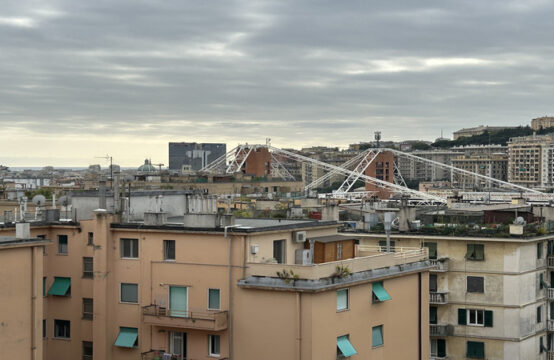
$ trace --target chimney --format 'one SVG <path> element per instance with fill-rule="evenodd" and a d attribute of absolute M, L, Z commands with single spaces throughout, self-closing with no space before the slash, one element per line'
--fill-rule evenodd
<path fill-rule="evenodd" d="M 30 223 L 16 223 L 16 238 L 19 239 L 29 239 L 30 237 Z"/>
<path fill-rule="evenodd" d="M 99 209 L 106 209 L 107 205 L 106 204 L 106 181 L 104 180 L 100 180 L 99 183 Z"/>

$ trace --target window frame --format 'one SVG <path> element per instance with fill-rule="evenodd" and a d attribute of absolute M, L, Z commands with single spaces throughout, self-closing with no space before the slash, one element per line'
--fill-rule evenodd
<path fill-rule="evenodd" d="M 120 293 L 119 298 L 119 302 L 123 304 L 139 304 L 139 284 L 137 283 L 127 283 L 121 282 L 119 288 Z M 123 291 L 122 290 L 123 285 L 134 285 L 136 286 L 137 300 L 136 302 L 124 301 L 122 298 Z"/>
<path fill-rule="evenodd" d="M 350 309 L 349 302 L 350 301 L 349 288 L 344 288 L 342 289 L 338 289 L 336 292 L 336 312 L 342 312 L 347 311 Z M 339 292 L 346 292 L 346 304 L 344 308 L 340 308 L 339 310 Z"/>
<path fill-rule="evenodd" d="M 542 317 L 543 319 L 542 312 L 542 305 L 538 305 L 536 309 L 536 318 L 537 324 L 541 324 L 542 322 Z"/>
<path fill-rule="evenodd" d="M 87 245 L 94 245 L 94 233 L 92 232 L 88 232 L 87 243 Z"/>
<path fill-rule="evenodd" d="M 71 320 L 54 319 L 54 334 L 53 338 L 56 339 L 65 339 L 63 340 L 71 339 Z M 57 330 L 61 324 L 59 326 L 58 322 L 64 322 L 63 330 L 64 328 L 65 330 L 65 325 L 67 325 L 67 330 L 68 336 L 58 336 L 57 334 Z"/>
<path fill-rule="evenodd" d="M 207 307 L 208 310 L 221 310 L 221 289 L 217 288 L 208 288 L 208 292 Z M 218 301 L 219 305 L 218 308 L 212 308 L 210 302 L 210 291 L 212 291 L 213 290 L 217 290 L 218 292 Z"/>
<path fill-rule="evenodd" d="M 213 334 L 209 334 L 208 337 L 208 353 L 210 357 L 215 357 L 219 358 L 221 355 L 221 339 L 220 335 Z M 217 342 L 218 352 L 212 352 L 214 343 L 214 340 L 217 336 L 218 341 Z"/>
<path fill-rule="evenodd" d="M 468 326 L 485 327 L 485 310 L 483 309 L 466 309 L 466 325 Z M 471 322 L 471 315 L 472 311 L 475 315 L 475 322 Z M 481 315 L 482 323 L 479 323 L 479 313 L 481 313 Z"/>
<path fill-rule="evenodd" d="M 84 360 L 93 359 L 93 342 L 91 341 L 82 341 L 82 359 Z M 89 354 L 85 354 L 85 349 L 88 349 L 88 346 L 85 345 L 89 345 L 90 343 L 90 356 Z"/>
<path fill-rule="evenodd" d="M 466 245 L 466 257 L 465 255 L 466 260 L 475 261 L 485 261 L 485 245 L 480 243 L 469 243 L 467 244 Z M 482 250 L 482 258 L 477 258 L 476 255 L 477 251 L 476 248 L 481 246 Z M 474 248 L 473 249 L 472 255 L 468 255 L 470 254 L 470 246 Z"/>
<path fill-rule="evenodd" d="M 170 261 L 168 262 L 174 261 L 172 262 L 176 261 L 176 241 L 174 240 L 163 240 L 163 255 L 164 261 Z M 173 258 L 169 258 L 168 255 L 168 249 L 167 245 L 169 244 L 172 243 L 173 245 Z"/>
<path fill-rule="evenodd" d="M 89 320 L 93 320 L 94 306 L 94 302 L 93 298 L 82 298 L 82 319 Z M 88 304 L 92 308 L 88 312 L 86 308 Z"/>
<path fill-rule="evenodd" d="M 121 238 L 120 241 L 120 258 L 126 260 L 135 260 L 139 259 L 139 239 L 133 238 Z M 125 253 L 125 249 L 124 242 L 129 240 L 131 245 L 130 245 L 129 249 L 131 254 L 129 255 L 131 256 L 125 256 L 124 251 Z M 134 250 L 136 250 L 136 257 L 133 256 L 135 252 Z M 134 245 L 132 244 L 136 242 L 136 249 Z"/>
<path fill-rule="evenodd" d="M 484 284 L 485 277 L 483 276 L 467 276 L 466 279 L 466 291 L 467 293 L 484 294 L 485 292 L 485 282 Z M 482 279 L 482 291 L 469 291 L 469 280 L 470 278 L 475 279 Z"/>
<path fill-rule="evenodd" d="M 92 257 L 83 257 L 83 271 L 82 278 L 86 278 L 90 279 L 94 278 L 94 263 L 93 265 L 94 258 Z M 87 261 L 90 261 L 90 265 L 91 267 L 90 271 L 86 269 Z"/>
<path fill-rule="evenodd" d="M 372 349 L 384 346 L 384 327 L 382 323 L 381 325 L 377 325 L 372 327 L 372 338 L 371 345 Z M 374 329 L 378 329 L 376 328 L 380 328 L 381 338 L 381 344 L 377 345 L 374 345 L 373 342 L 373 333 Z"/>
<path fill-rule="evenodd" d="M 62 234 L 58 234 L 57 237 L 57 255 L 68 255 L 68 243 L 69 245 L 68 239 L 68 235 Z M 59 241 L 63 238 L 65 237 L 65 252 L 59 250 L 62 250 L 62 245 Z"/>

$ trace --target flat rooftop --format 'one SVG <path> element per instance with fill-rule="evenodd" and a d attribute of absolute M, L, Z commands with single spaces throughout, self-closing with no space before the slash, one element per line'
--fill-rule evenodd
<path fill-rule="evenodd" d="M 40 243 L 47 243 L 52 241 L 50 240 L 39 238 L 18 238 L 14 236 L 0 236 L 0 247 L 6 246 L 21 245 L 34 245 Z"/>

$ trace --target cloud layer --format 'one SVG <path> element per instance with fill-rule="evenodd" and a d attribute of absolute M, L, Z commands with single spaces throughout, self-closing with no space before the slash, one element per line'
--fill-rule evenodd
<path fill-rule="evenodd" d="M 525 125 L 534 117 L 553 113 L 554 67 L 552 42 L 554 5 L 547 1 L 489 1 L 483 2 L 415 1 L 208 1 L 41 1 L 9 0 L 4 2 L 0 23 L 0 161 L 9 165 L 85 165 L 97 161 L 93 157 L 109 152 L 121 165 L 139 165 L 146 156 L 158 162 L 167 162 L 167 141 L 195 141 L 228 142 L 231 147 L 240 142 L 264 142 L 270 136 L 276 146 L 291 147 L 325 144 L 341 146 L 370 139 L 374 130 L 381 130 L 385 139 L 435 139 L 442 129 L 447 135 L 458 128 L 479 125 Z"/>

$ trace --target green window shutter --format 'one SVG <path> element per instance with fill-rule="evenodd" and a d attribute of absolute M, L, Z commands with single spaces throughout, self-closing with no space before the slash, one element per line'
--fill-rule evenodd
<path fill-rule="evenodd" d="M 372 291 L 379 301 L 384 301 L 391 300 L 390 296 L 383 286 L 383 282 L 377 282 L 372 284 Z"/>
<path fill-rule="evenodd" d="M 443 339 L 437 339 L 437 356 L 440 357 L 446 357 L 446 341 Z"/>
<path fill-rule="evenodd" d="M 187 310 L 188 310 L 188 306 L 187 287 L 182 287 L 170 286 L 170 316 L 179 317 L 188 317 Z"/>
<path fill-rule="evenodd" d="M 429 308 L 430 320 L 430 324 L 437 324 L 437 307 L 433 306 Z"/>
<path fill-rule="evenodd" d="M 55 277 L 54 282 L 50 288 L 47 295 L 63 296 L 67 296 L 71 285 L 71 278 L 61 277 Z"/>
<path fill-rule="evenodd" d="M 485 344 L 482 342 L 478 342 L 468 341 L 467 344 L 467 350 L 466 357 L 469 358 L 481 359 L 485 357 Z"/>
<path fill-rule="evenodd" d="M 480 244 L 475 244 L 474 247 L 474 254 L 475 260 L 484 260 L 484 245 Z"/>
<path fill-rule="evenodd" d="M 465 257 L 467 259 L 473 259 L 474 257 L 474 244 L 467 244 L 467 251 Z"/>
<path fill-rule="evenodd" d="M 382 325 L 380 325 L 372 328 L 372 347 L 375 347 L 383 345 L 384 341 L 383 342 Z"/>
<path fill-rule="evenodd" d="M 429 258 L 432 259 L 437 259 L 437 243 L 433 242 L 425 242 L 424 245 L 425 248 L 426 246 L 429 250 Z"/>
<path fill-rule="evenodd" d="M 137 341 L 138 333 L 138 329 L 136 328 L 120 327 L 120 330 L 118 336 L 114 345 L 119 347 L 132 348 L 134 347 Z"/>
<path fill-rule="evenodd" d="M 543 289 L 543 285 L 544 281 L 543 280 L 543 275 L 541 272 L 539 275 L 539 289 Z"/>
<path fill-rule="evenodd" d="M 493 327 L 493 311 L 491 311 L 485 310 L 484 315 L 484 326 L 487 327 Z"/>
<path fill-rule="evenodd" d="M 466 309 L 460 309 L 462 308 L 458 309 L 458 324 L 461 325 L 465 325 L 467 324 Z"/>

